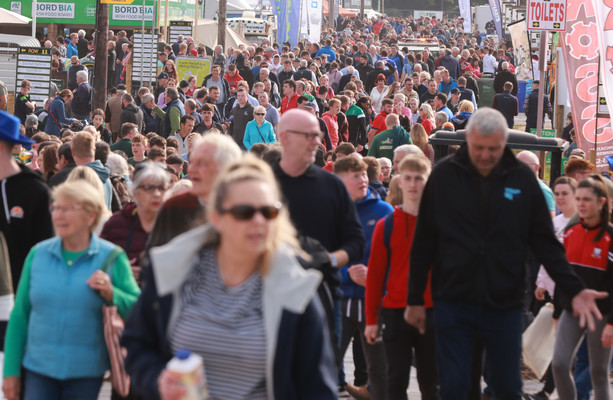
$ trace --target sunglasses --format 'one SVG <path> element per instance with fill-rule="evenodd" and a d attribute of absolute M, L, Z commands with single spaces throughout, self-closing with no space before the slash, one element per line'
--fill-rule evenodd
<path fill-rule="evenodd" d="M 266 114 L 264 113 L 255 113 L 256 116 L 263 116 Z"/>
<path fill-rule="evenodd" d="M 259 208 L 249 205 L 238 205 L 224 210 L 220 210 L 220 214 L 224 214 L 228 213 L 232 215 L 236 220 L 243 221 L 251 220 L 258 211 L 266 220 L 272 220 L 276 218 L 279 214 L 282 208 L 282 204 L 279 202 L 277 202 L 272 205 L 259 207 Z"/>

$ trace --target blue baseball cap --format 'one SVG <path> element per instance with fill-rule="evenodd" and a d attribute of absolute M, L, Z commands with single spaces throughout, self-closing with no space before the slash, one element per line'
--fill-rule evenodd
<path fill-rule="evenodd" d="M 13 144 L 21 144 L 28 147 L 35 142 L 30 139 L 20 134 L 20 120 L 16 117 L 3 111 L 0 111 L 0 141 L 2 141 Z"/>

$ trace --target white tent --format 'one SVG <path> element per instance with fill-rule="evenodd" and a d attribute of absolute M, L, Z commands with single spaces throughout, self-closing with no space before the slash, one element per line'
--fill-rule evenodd
<path fill-rule="evenodd" d="M 22 25 L 26 25 L 30 23 L 31 19 L 6 9 L 0 7 L 0 23 L 4 25 L 7 24 Z"/>
<path fill-rule="evenodd" d="M 256 8 L 252 6 L 248 0 L 228 0 L 226 8 L 226 16 L 242 16 L 243 11 L 250 10 L 252 11 Z M 212 19 L 217 17 L 219 6 L 219 0 L 205 0 L 205 18 Z"/>
<path fill-rule="evenodd" d="M 198 22 L 196 42 L 202 43 L 213 49 L 218 42 L 218 25 L 217 21 L 205 19 L 206 20 L 199 20 Z M 234 30 L 228 26 L 226 28 L 226 36 L 225 43 L 226 47 L 232 47 L 237 48 L 239 44 L 250 45 L 248 41 Z"/>

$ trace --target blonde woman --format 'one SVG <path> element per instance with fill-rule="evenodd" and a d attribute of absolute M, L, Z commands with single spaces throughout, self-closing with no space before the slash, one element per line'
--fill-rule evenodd
<path fill-rule="evenodd" d="M 432 146 L 428 142 L 428 135 L 423 125 L 418 123 L 412 126 L 410 134 L 413 144 L 420 148 L 424 154 L 430 161 L 434 166 L 434 150 Z"/>
<path fill-rule="evenodd" d="M 24 379 L 24 399 L 94 399 L 98 396 L 105 372 L 110 369 L 109 358 L 103 332 L 102 307 L 104 303 L 116 305 L 121 316 L 126 319 L 140 292 L 131 272 L 127 256 L 119 249 L 118 255 L 112 259 L 108 274 L 99 269 L 117 247 L 93 233 L 106 209 L 103 196 L 90 184 L 82 180 L 63 183 L 54 189 L 51 215 L 56 237 L 40 242 L 32 248 L 25 262 L 6 334 L 5 347 L 3 392 L 8 400 L 20 399 L 21 380 Z"/>
<path fill-rule="evenodd" d="M 452 122 L 454 126 L 455 130 L 465 129 L 467 122 L 474 112 L 474 106 L 472 102 L 468 100 L 462 100 L 458 106 L 458 114 L 452 118 L 450 122 Z"/>
<path fill-rule="evenodd" d="M 432 108 L 429 104 L 425 103 L 420 106 L 419 113 L 421 120 L 421 124 L 425 131 L 428 136 L 432 130 L 435 126 L 434 117 L 434 112 Z"/>
<path fill-rule="evenodd" d="M 145 398 L 177 399 L 184 395 L 184 389 L 177 382 L 177 377 L 165 369 L 175 350 L 187 348 L 203 357 L 208 386 L 211 398 L 282 399 L 295 398 L 336 399 L 338 395 L 336 371 L 322 309 L 317 296 L 317 288 L 321 280 L 321 273 L 304 269 L 295 261 L 300 249 L 288 213 L 281 203 L 281 194 L 271 169 L 262 161 L 248 155 L 244 160 L 229 165 L 219 176 L 213 188 L 207 207 L 210 224 L 195 228 L 177 237 L 167 244 L 149 251 L 150 267 L 145 269 L 148 282 L 127 323 L 121 342 L 127 349 L 126 367 L 138 392 Z"/>

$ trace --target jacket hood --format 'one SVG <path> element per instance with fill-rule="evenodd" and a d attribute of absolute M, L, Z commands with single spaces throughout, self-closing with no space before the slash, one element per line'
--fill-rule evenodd
<path fill-rule="evenodd" d="M 123 110 L 131 113 L 136 114 L 138 113 L 139 109 L 134 103 L 131 103 L 126 106 L 125 106 Z"/>
<path fill-rule="evenodd" d="M 236 62 L 234 63 L 238 66 L 236 67 L 244 67 L 245 65 L 245 58 L 243 54 L 241 53 L 240 52 L 236 58 Z"/>
<path fill-rule="evenodd" d="M 356 207 L 358 207 L 365 206 L 374 203 L 378 202 L 381 198 L 377 192 L 369 188 L 368 187 L 366 196 L 362 199 L 356 202 L 355 201 Z"/>
<path fill-rule="evenodd" d="M 160 296 L 167 295 L 180 289 L 192 267 L 192 261 L 202 247 L 215 243 L 218 239 L 217 233 L 209 223 L 179 235 L 167 244 L 163 246 L 153 248 L 150 253 L 156 279 L 156 286 Z M 280 248 L 274 255 L 269 273 L 264 276 L 265 285 L 273 294 L 277 301 L 292 312 L 303 312 L 316 291 L 322 277 L 318 271 L 310 270 L 304 270 L 299 264 L 294 255 L 287 249 Z"/>
<path fill-rule="evenodd" d="M 110 170 L 102 164 L 100 160 L 96 160 L 93 162 L 86 165 L 91 168 L 97 173 L 103 184 L 109 179 L 110 175 Z"/>

